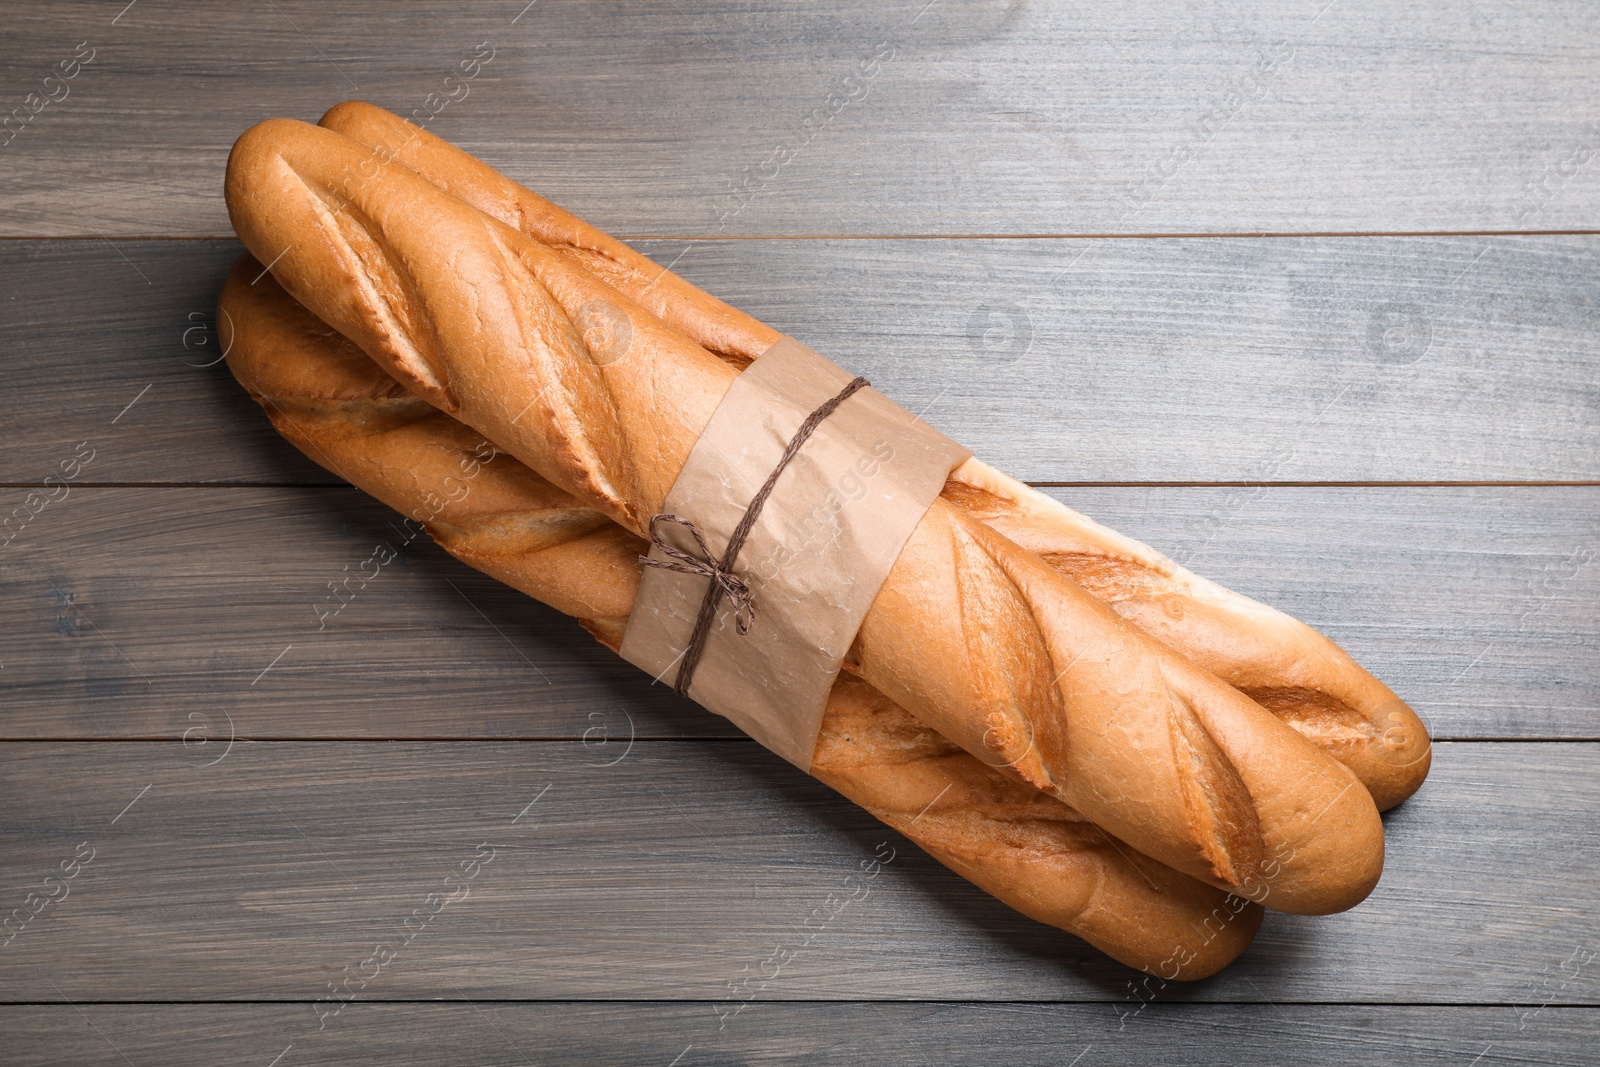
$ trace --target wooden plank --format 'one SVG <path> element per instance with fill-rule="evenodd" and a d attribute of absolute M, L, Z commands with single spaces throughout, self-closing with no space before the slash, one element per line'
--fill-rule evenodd
<path fill-rule="evenodd" d="M 82 481 L 196 481 L 331 482 L 326 473 L 283 443 L 222 363 L 214 325 L 216 302 L 224 277 L 241 250 L 235 242 L 43 242 L 0 242 L 0 270 L 13 298 L 0 304 L 0 335 L 7 337 L 6 388 L 0 395 L 0 422 L 6 447 L 0 460 L 0 480 L 39 483 L 87 441 L 94 454 Z M 212 461 L 196 462 L 200 451 L 214 452 Z"/>
<path fill-rule="evenodd" d="M 1600 294 L 1600 237 L 1462 238 L 650 242 L 642 248 L 705 287 L 820 349 L 1014 476 L 1036 481 L 1600 480 L 1600 338 L 1593 321 Z M 264 418 L 234 385 L 205 330 L 232 242 L 0 242 L 0 275 L 13 280 L 15 298 L 0 305 L 0 329 L 17 344 L 0 411 L 8 446 L 0 455 L 0 481 L 38 481 L 85 439 L 99 448 L 91 476 L 98 481 L 329 481 L 271 435 Z"/>
<path fill-rule="evenodd" d="M 1200 1062 L 1195 1054 L 1219 1050 L 1203 1062 L 1249 1067 L 1311 1062 L 1328 1067 L 1387 1067 L 1395 1062 L 1435 1067 L 1507 1064 L 1577 1065 L 1591 1063 L 1595 1009 L 1546 1007 L 1520 1028 L 1518 1008 L 1272 1005 L 1153 1005 L 1126 1027 L 1102 1005 L 979 1004 L 763 1004 L 720 1031 L 708 1005 L 651 1003 L 515 1004 L 457 1003 L 353 1004 L 322 1032 L 305 1004 L 28 1006 L 0 1009 L 14 1064 L 24 1064 L 158 1062 L 177 1067 L 224 1062 L 265 1064 L 283 1052 L 282 1067 L 312 1063 L 375 1064 L 446 1062 L 467 1067 L 544 1062 L 630 1065 L 653 1064 L 703 1067 L 707 1064 L 932 1063 L 985 1067 L 997 1063 L 1059 1067 L 1078 1055 L 1077 1067 L 1103 1067 L 1110 1062 L 1138 1067 Z"/>
<path fill-rule="evenodd" d="M 80 488 L 45 509 L 2 550 L 0 615 L 11 621 L 0 656 L 0 736 L 12 738 L 178 738 L 185 734 L 269 738 L 562 737 L 566 738 L 734 736 L 731 725 L 676 697 L 596 644 L 571 621 L 468 569 L 396 525 L 387 509 L 350 489 L 214 488 Z M 1417 707 L 1437 736 L 1595 739 L 1600 692 L 1600 565 L 1600 487 L 1178 489 L 1122 487 L 1049 490 L 1087 513 L 1175 555 L 1200 571 L 1324 630 Z M 339 609 L 326 584 L 358 571 L 380 542 L 404 553 Z"/>
<path fill-rule="evenodd" d="M 1242 489 L 1061 488 L 1047 491 L 1103 523 L 1159 548 L 1201 574 L 1297 617 L 1327 634 L 1414 705 L 1438 737 L 1598 737 L 1595 709 L 1600 708 L 1600 676 L 1590 671 L 1600 654 L 1600 488 L 1427 487 Z"/>
<path fill-rule="evenodd" d="M 603 747 L 606 736 L 735 736 L 736 728 L 677 697 L 597 643 L 570 619 L 456 562 L 385 507 L 352 489 L 83 489 L 46 508 L 7 547 L 0 595 L 10 619 L 0 680 L 6 736 L 190 738 L 193 746 L 230 737 L 584 737 Z M 328 587 L 362 571 L 380 542 L 401 556 L 338 597 Z"/>
<path fill-rule="evenodd" d="M 313 119 L 334 102 L 358 96 L 403 112 L 438 110 L 431 127 L 607 228 L 636 235 L 1437 231 L 1595 228 L 1600 192 L 1591 160 L 1600 143 L 1590 104 L 1600 86 L 1600 11 L 1588 3 L 1427 0 L 1399 13 L 1379 0 L 1111 5 L 1078 2 L 1028 5 L 987 0 L 913 0 L 864 8 L 847 2 L 669 5 L 479 3 L 454 5 L 448 20 L 414 4 L 350 5 L 296 1 L 199 9 L 151 0 L 115 17 L 87 0 L 15 13 L 0 68 L 21 131 L 0 157 L 8 193 L 0 233 L 34 235 L 221 235 L 229 231 L 219 193 L 227 147 L 249 124 L 273 115 Z M 65 84 L 43 82 L 82 42 L 93 61 Z M 492 51 L 474 80 L 445 82 L 464 62 Z M 63 95 L 42 108 L 26 94 Z"/>
<path fill-rule="evenodd" d="M 1594 326 L 1600 293 L 1600 237 L 1536 238 L 1332 238 L 1037 241 L 717 243 L 692 247 L 674 269 L 851 368 L 1001 469 L 1029 481 L 1381 481 L 1593 479 L 1600 475 L 1600 333 Z M 645 249 L 668 263 L 684 246 L 662 243 Z"/>
<path fill-rule="evenodd" d="M 730 986 L 802 929 L 801 923 L 883 841 L 897 851 L 883 873 L 765 986 L 761 999 L 1095 1000 L 1133 1012 L 1143 1000 L 1593 1005 L 1600 888 L 1589 873 L 1599 831 L 1587 815 L 1600 801 L 1600 747 L 1594 743 L 1458 743 L 1439 745 L 1429 784 L 1389 816 L 1385 880 L 1358 910 L 1324 919 L 1272 915 L 1242 961 L 1199 987 L 1130 987 L 1130 973 L 1069 938 L 1011 913 L 818 784 L 749 742 L 643 742 L 607 767 L 579 742 L 241 743 L 208 767 L 175 743 L 6 743 L 0 821 L 13 907 L 76 854 L 89 859 L 57 899 L 14 933 L 0 977 L 0 998 L 8 1001 L 317 999 L 350 968 L 367 976 L 358 999 L 686 999 L 728 1002 Z M 405 919 L 424 906 L 438 917 L 406 928 Z M 378 945 L 389 945 L 395 957 L 363 967 Z M 465 884 L 460 875 L 477 855 L 490 857 Z"/>

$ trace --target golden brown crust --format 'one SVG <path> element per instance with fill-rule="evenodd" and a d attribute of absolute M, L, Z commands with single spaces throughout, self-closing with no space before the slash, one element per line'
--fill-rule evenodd
<path fill-rule="evenodd" d="M 570 262 L 627 295 L 671 327 L 740 369 L 776 342 L 778 333 L 662 268 L 618 240 L 500 175 L 483 163 L 394 114 L 357 100 L 333 106 L 318 123 L 370 146 L 385 159 L 398 160 L 456 196 L 515 229 L 544 242 Z"/>
<path fill-rule="evenodd" d="M 1355 771 L 1382 810 L 1400 802 L 1419 788 L 1430 766 L 1430 739 L 1414 712 L 1331 641 L 1292 618 L 1197 577 L 1148 547 L 1121 536 L 973 459 L 954 472 L 943 498 L 1036 554 L 1157 639 L 1267 706 L 1286 722 Z M 625 245 L 398 116 L 354 100 L 333 107 L 320 122 L 399 161 L 468 203 L 535 239 L 644 306 L 672 328 L 737 367 L 743 367 L 776 343 L 778 332 L 704 292 Z"/>
<path fill-rule="evenodd" d="M 1382 866 L 1382 829 L 1371 800 L 1351 774 L 1253 702 L 1137 630 L 1025 550 L 936 500 L 912 534 L 861 627 L 854 654 L 863 679 L 974 755 L 1007 765 L 1149 856 L 1227 890 L 1261 893 L 1280 910 L 1319 914 L 1351 907 L 1371 891 Z M 242 135 L 229 160 L 226 194 L 236 231 L 257 257 L 276 256 L 273 272 L 289 291 L 415 392 L 480 432 L 542 475 L 636 534 L 655 511 L 736 372 L 595 277 L 396 164 L 381 164 L 371 179 L 341 182 L 372 150 L 337 133 L 289 120 L 269 120 Z M 576 323 L 596 301 L 620 318 L 632 338 L 623 359 L 596 349 Z M 1021 752 L 994 744 L 1004 737 L 1027 740 Z M 1270 880 L 1263 866 L 1269 855 L 1282 861 Z"/>
<path fill-rule="evenodd" d="M 252 285 L 261 268 L 246 255 L 224 285 L 219 317 L 230 367 L 283 434 L 307 455 L 408 516 L 424 520 L 441 545 L 466 562 L 573 616 L 615 648 L 637 587 L 641 541 L 486 443 L 481 436 L 431 407 L 412 408 L 405 419 L 390 418 L 395 383 L 348 341 L 323 326 L 268 277 Z M 936 858 L 1024 914 L 1076 934 L 1123 962 L 1167 978 L 1195 979 L 1215 972 L 1244 950 L 1261 922 L 1261 909 L 1153 863 L 1115 842 L 1063 804 L 978 762 L 858 680 L 843 677 L 829 700 L 813 768 L 814 775 L 910 838 Z"/>
<path fill-rule="evenodd" d="M 1046 495 L 972 460 L 953 472 L 944 497 L 1073 578 L 1139 628 L 1248 695 L 1356 773 L 1382 811 L 1401 802 L 1419 788 L 1431 765 L 1431 743 L 1426 729 L 1414 711 L 1333 642 L 1300 621 L 1189 572 L 1155 550 L 1096 523 Z"/>

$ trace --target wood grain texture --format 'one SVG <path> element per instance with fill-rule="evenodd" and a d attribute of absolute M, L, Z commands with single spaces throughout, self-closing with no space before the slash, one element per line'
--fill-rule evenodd
<path fill-rule="evenodd" d="M 1013 476 L 1035 481 L 1281 481 L 1596 480 L 1600 474 L 1600 237 L 646 242 L 640 248 L 704 287 L 819 349 Z M 332 481 L 279 441 L 221 364 L 210 322 L 218 286 L 238 246 L 230 242 L 27 242 L 0 242 L 0 275 L 14 280 L 13 298 L 0 305 L 0 331 L 15 341 L 0 411 L 9 447 L 0 454 L 0 481 L 38 481 L 83 439 L 100 448 L 90 477 L 100 482 Z"/>
<path fill-rule="evenodd" d="M 454 561 L 382 506 L 350 488 L 73 488 L 0 549 L 0 615 L 10 620 L 0 660 L 0 736 L 12 738 L 179 738 L 187 732 L 257 738 L 587 738 L 737 736 L 731 725 L 674 695 L 593 642 L 575 623 Z M 1412 703 L 1439 737 L 1600 738 L 1593 710 L 1600 705 L 1600 488 L 1553 487 L 1204 489 L 1123 487 L 1048 490 L 1094 517 L 1169 552 L 1199 571 L 1320 627 Z M 403 556 L 384 568 L 363 564 L 381 543 Z M 327 586 L 357 576 L 338 597 Z"/>
<path fill-rule="evenodd" d="M 860 1004 L 770 1003 L 751 1008 L 722 1031 L 710 1005 L 647 1003 L 517 1004 L 458 1001 L 454 1003 L 353 1004 L 322 1032 L 305 1004 L 197 1005 L 54 1005 L 0 1008 L 0 1020 L 17 1067 L 63 1063 L 115 1065 L 158 1062 L 177 1067 L 226 1063 L 266 1064 L 281 1053 L 280 1065 L 436 1063 L 483 1067 L 538 1063 L 651 1064 L 697 1067 L 721 1064 L 779 1065 L 931 1063 L 988 1067 L 996 1063 L 1061 1067 L 1077 1056 L 1076 1067 L 1198 1065 L 1258 1067 L 1307 1062 L 1329 1067 L 1385 1067 L 1399 1063 L 1428 1067 L 1479 1067 L 1514 1064 L 1591 1065 L 1595 1009 L 1549 1006 L 1521 1024 L 1526 1009 L 1291 1005 L 1152 1005 L 1126 1025 L 1105 1005 Z"/>
<path fill-rule="evenodd" d="M 868 816 L 750 742 L 637 742 L 624 759 L 602 758 L 579 742 L 242 742 L 207 767 L 179 743 L 9 743 L 1 749 L 0 832 L 13 908 L 77 850 L 91 861 L 5 945 L 0 997 L 8 1001 L 317 999 L 351 967 L 359 999 L 722 999 L 780 945 L 810 938 L 759 994 L 760 999 L 1091 1000 L 1138 1008 L 1127 972 L 1071 938 L 1025 920 L 946 871 Z M 1390 857 L 1379 889 L 1355 911 L 1324 919 L 1271 915 L 1252 948 L 1222 975 L 1192 988 L 1150 986 L 1157 1000 L 1596 1004 L 1594 972 L 1600 887 L 1590 875 L 1600 832 L 1588 816 L 1600 798 L 1600 746 L 1592 743 L 1442 743 L 1426 788 L 1387 817 Z M 830 897 L 855 899 L 812 932 L 801 924 Z M 859 866 L 885 840 L 896 856 L 873 880 Z M 394 957 L 366 965 L 379 945 Z M 481 853 L 476 876 L 461 873 Z"/>
<path fill-rule="evenodd" d="M 118 737 L 240 736 L 303 737 L 583 737 L 627 736 L 630 720 L 644 736 L 737 736 L 737 729 L 671 693 L 594 641 L 570 619 L 452 560 L 391 510 L 353 490 L 81 489 L 47 508 L 5 549 L 7 566 L 0 574 L 6 615 L 21 625 L 9 636 L 0 680 L 7 736 Z M 382 568 L 366 563 L 381 542 L 401 556 Z"/>
<path fill-rule="evenodd" d="M 1423 2 L 1398 10 L 1377 0 L 1112 5 L 955 0 L 874 5 L 789 3 L 646 4 L 496 2 L 452 5 L 447 15 L 420 4 L 347 5 L 295 1 L 205 8 L 148 0 L 116 19 L 88 0 L 12 13 L 0 72 L 14 109 L 84 40 L 96 57 L 0 153 L 7 189 L 0 233 L 36 235 L 220 235 L 228 232 L 219 190 L 227 148 L 248 125 L 271 115 L 314 119 L 335 102 L 356 96 L 403 113 L 441 107 L 431 127 L 612 232 L 637 235 L 1435 231 L 1595 228 L 1600 191 L 1591 159 L 1600 142 L 1590 103 L 1600 85 L 1600 11 L 1584 0 Z M 482 43 L 495 51 L 474 81 L 445 83 Z"/>
<path fill-rule="evenodd" d="M 1423 792 L 1388 815 L 1389 869 L 1367 904 L 1329 920 L 1273 916 L 1241 963 L 1199 987 L 1163 987 L 1001 907 L 842 800 L 602 650 L 568 621 L 414 541 L 335 616 L 326 586 L 407 531 L 286 446 L 216 360 L 214 297 L 236 253 L 220 195 L 227 148 L 251 123 L 360 97 L 405 113 L 455 95 L 428 127 L 854 370 L 1012 474 L 1039 482 L 1593 482 L 1600 479 L 1600 235 L 1509 237 L 1507 231 L 1600 230 L 1600 7 L 1580 0 L 1097 5 L 988 0 L 627 4 L 555 2 L 223 5 L 80 0 L 7 12 L 0 66 L 0 239 L 0 255 L 0 517 L 0 857 L 0 1059 L 8 1063 L 835 1063 L 1590 1064 L 1600 1023 L 1597 835 L 1600 681 L 1600 486 L 1051 488 L 1077 508 L 1329 633 L 1412 702 L 1442 738 L 1533 739 L 1442 743 Z M 801 925 L 887 840 L 897 859 L 816 937 Z M 83 443 L 94 455 L 67 493 L 19 525 L 14 510 Z M 328 984 L 365 971 L 379 944 L 396 951 L 335 1016 Z M 37 107 L 53 67 L 92 52 L 62 99 Z M 735 1015 L 775 945 L 801 952 Z M 445 77 L 492 48 L 466 96 Z M 1487 237 L 1241 236 L 1466 232 Z"/>
<path fill-rule="evenodd" d="M 4 356 L 6 387 L 0 394 L 0 420 L 5 439 L 0 480 L 39 483 L 86 440 L 96 453 L 82 480 L 183 482 L 229 480 L 330 483 L 330 476 L 282 442 L 260 410 L 226 370 L 214 327 L 216 299 L 228 269 L 241 251 L 236 242 L 45 242 L 0 242 L 0 273 L 7 281 L 11 298 L 0 304 L 0 333 L 10 342 Z M 195 465 L 198 453 L 212 453 L 214 462 Z"/>

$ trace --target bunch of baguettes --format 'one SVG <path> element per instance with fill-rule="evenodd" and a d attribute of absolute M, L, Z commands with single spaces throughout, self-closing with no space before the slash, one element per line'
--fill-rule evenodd
<path fill-rule="evenodd" d="M 1410 796 L 1428 771 L 1430 741 L 1413 711 L 1324 636 L 1278 612 L 1217 586 L 973 459 L 958 468 L 914 532 L 872 605 L 828 704 L 811 773 L 1019 912 L 1077 934 L 1121 961 L 1167 978 L 1203 978 L 1237 957 L 1260 925 L 1262 906 L 1307 915 L 1349 909 L 1371 892 L 1383 865 L 1380 811 Z M 249 251 L 225 284 L 218 316 L 230 367 L 287 438 L 318 463 L 426 526 L 453 556 L 573 616 L 615 650 L 637 591 L 644 531 L 730 381 L 780 335 L 409 122 L 367 104 L 346 102 L 312 124 L 270 119 L 243 134 L 229 158 L 225 195 L 234 227 Z"/>

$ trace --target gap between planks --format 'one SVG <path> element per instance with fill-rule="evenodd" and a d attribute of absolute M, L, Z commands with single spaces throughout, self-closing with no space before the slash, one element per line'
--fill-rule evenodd
<path fill-rule="evenodd" d="M 350 735 L 280 735 L 262 736 L 236 734 L 234 742 L 265 745 L 280 744 L 363 744 L 384 745 L 400 742 L 408 744 L 564 744 L 583 743 L 582 734 L 464 736 L 460 735 L 412 735 L 380 736 L 370 734 Z M 1600 743 L 1600 736 L 1490 736 L 1431 734 L 1429 739 L 1432 744 L 1566 744 L 1580 745 Z M 107 737 L 41 736 L 12 737 L 0 735 L 0 744 L 159 744 L 170 745 L 176 739 L 170 735 L 148 735 Z M 759 743 L 747 736 L 703 736 L 687 737 L 680 734 L 636 734 L 632 740 L 641 743 L 754 745 Z"/>
<path fill-rule="evenodd" d="M 1458 230 L 1370 231 L 1163 231 L 1127 233 L 1103 232 L 1084 233 L 1062 232 L 1013 233 L 922 234 L 916 233 L 831 234 L 623 234 L 610 235 L 623 242 L 667 241 L 718 242 L 764 241 L 841 241 L 910 240 L 933 241 L 1060 240 L 1124 240 L 1310 238 L 1393 238 L 1551 236 L 1581 236 L 1600 235 L 1599 229 L 1492 230 Z M 118 235 L 116 241 L 209 241 L 237 239 L 233 232 L 203 235 Z M 104 234 L 32 235 L 0 235 L 0 241 L 106 241 Z"/>
<path fill-rule="evenodd" d="M 1202 489 L 1225 488 L 1465 488 L 1488 487 L 1526 488 L 1575 488 L 1600 487 L 1600 480 L 1525 480 L 1339 481 L 1267 481 L 1236 480 L 1232 481 L 1028 481 L 1023 483 L 1033 488 L 1191 488 Z M 346 482 L 270 482 L 224 481 L 108 481 L 104 482 L 75 482 L 74 487 L 86 489 L 135 489 L 198 488 L 215 489 L 293 489 L 338 490 L 355 488 Z M 41 488 L 44 482 L 0 481 L 0 490 Z"/>
<path fill-rule="evenodd" d="M 416 997 L 387 999 L 378 997 L 352 1002 L 373 1005 L 423 1005 L 478 1004 L 559 1006 L 582 1004 L 651 1005 L 685 1006 L 726 1004 L 726 998 L 608 998 L 586 997 L 554 999 L 544 998 L 498 998 L 478 996 L 467 1000 Z M 757 1003 L 768 1005 L 786 1004 L 810 1007 L 865 1004 L 998 1008 L 1010 1005 L 1099 1007 L 1118 1002 L 1101 999 L 1023 999 L 985 1000 L 880 998 L 818 999 L 763 997 Z M 1454 1001 L 1241 999 L 1235 1000 L 1171 1001 L 1166 1005 L 1202 1007 L 1227 1006 L 1341 1007 L 1488 1008 L 1529 1008 L 1526 1002 L 1496 1001 Z M 319 1003 L 314 999 L 74 999 L 69 1005 L 121 1007 L 179 1005 L 235 1006 L 239 1005 L 294 1006 Z M 0 1008 L 25 1007 L 64 1007 L 62 999 L 48 1000 L 0 1000 Z M 1543 1005 L 1541 1011 L 1571 1010 L 1588 1012 L 1600 1007 L 1600 1000 Z"/>

